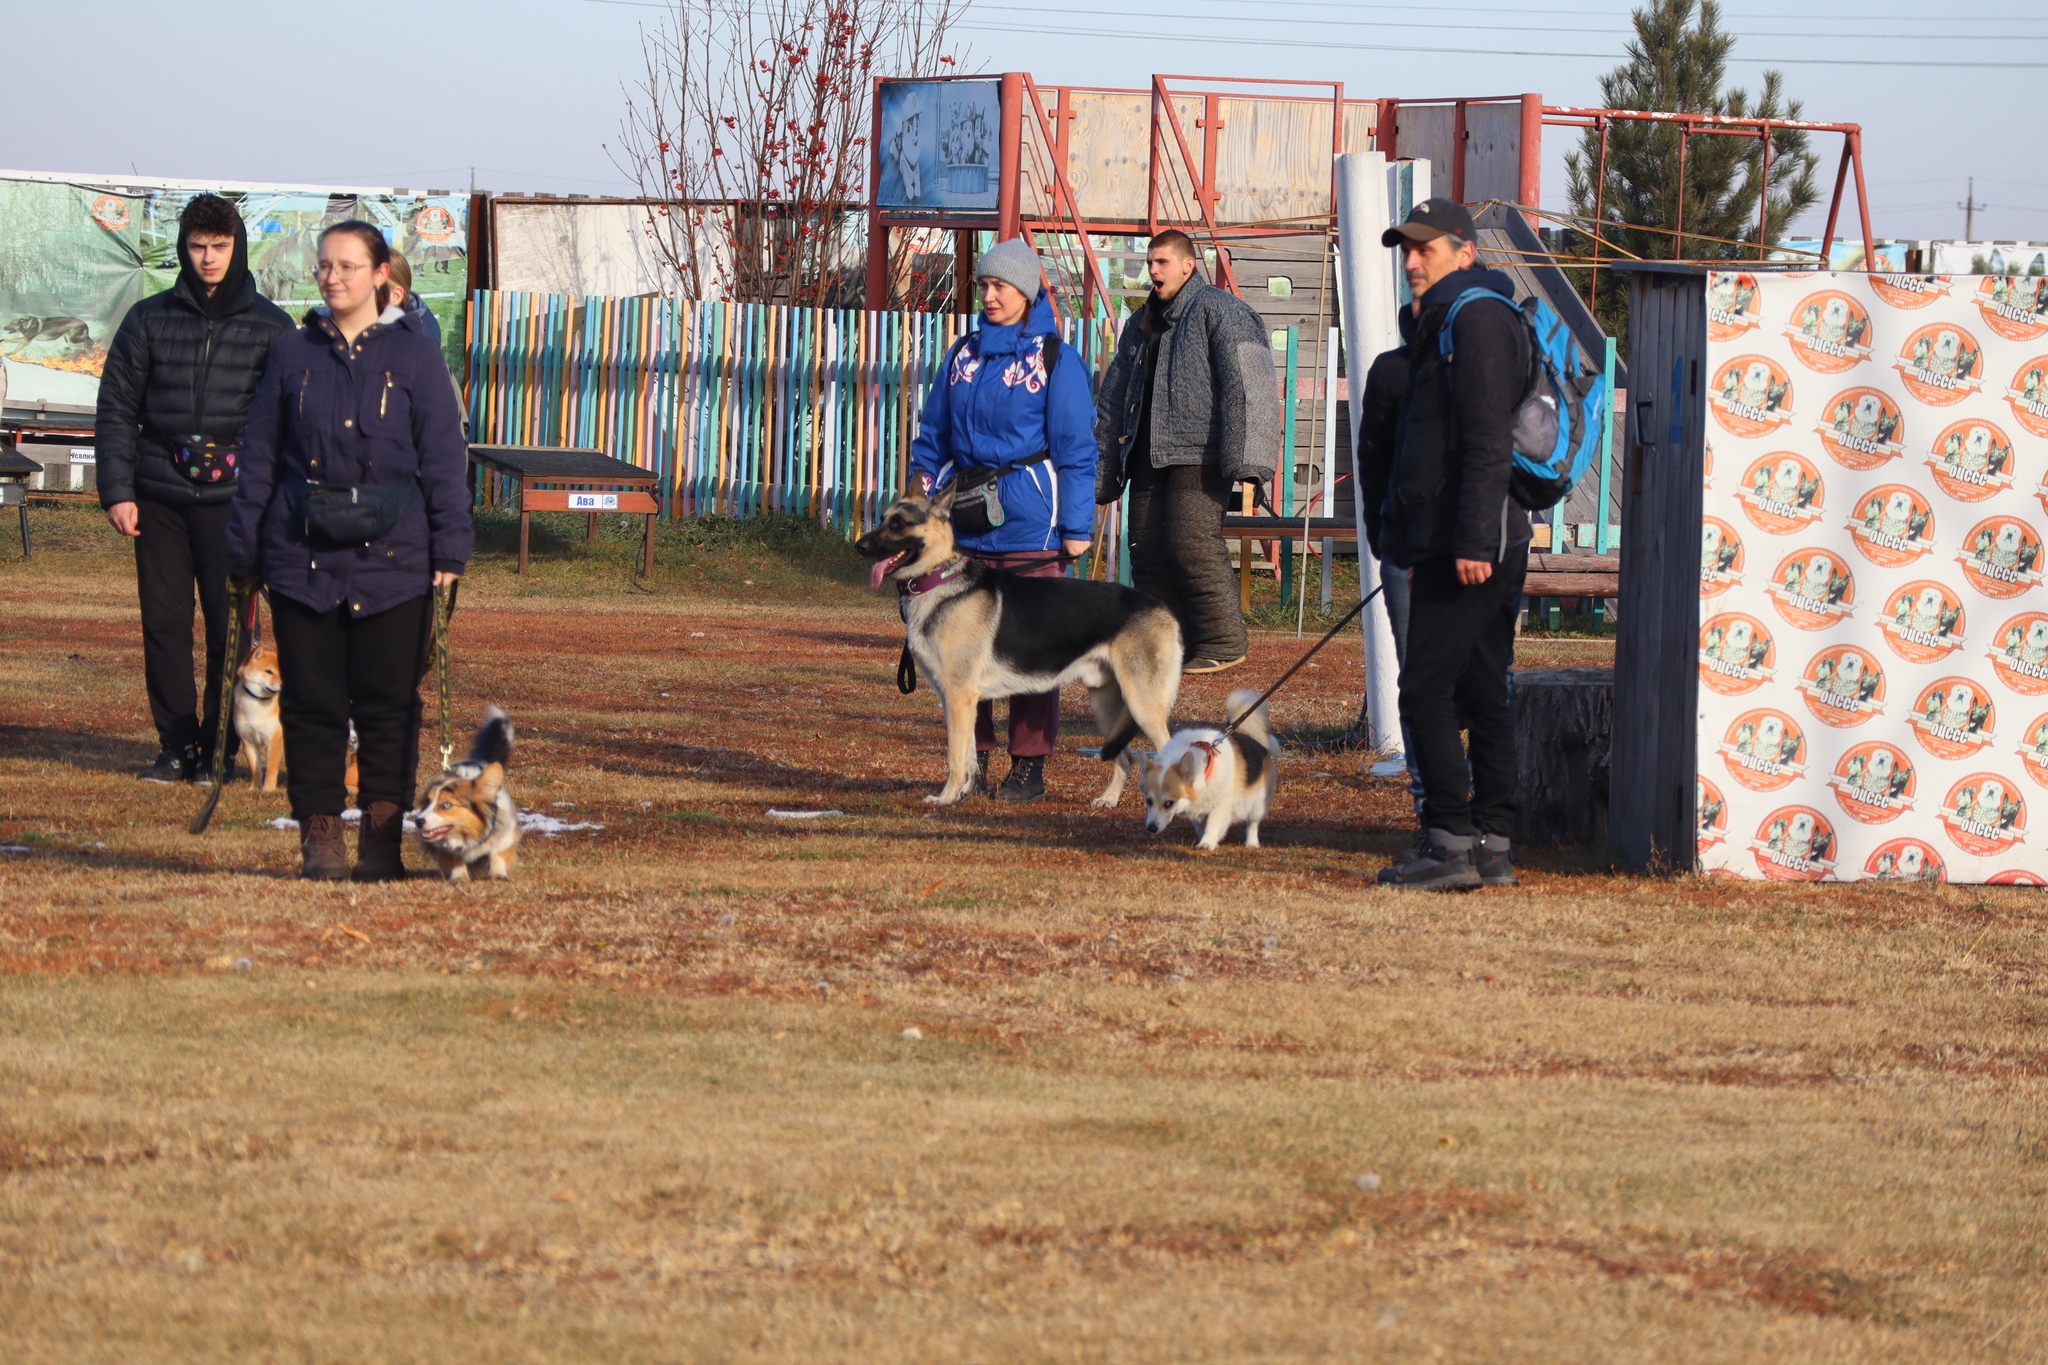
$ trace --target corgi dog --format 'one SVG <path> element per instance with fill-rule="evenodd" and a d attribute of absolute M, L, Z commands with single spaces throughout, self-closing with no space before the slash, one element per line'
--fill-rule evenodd
<path fill-rule="evenodd" d="M 414 814 L 418 835 L 449 881 L 477 878 L 509 879 L 520 835 L 516 808 L 507 786 L 505 769 L 514 743 L 513 726 L 503 711 L 493 705 L 476 735 L 468 757 L 444 771 L 428 785 L 420 810 Z"/>
<path fill-rule="evenodd" d="M 233 724 L 240 743 L 240 759 L 252 782 L 265 791 L 276 791 L 285 753 L 280 714 L 281 677 L 278 652 L 272 645 L 258 644 L 239 668 L 233 696 Z"/>
<path fill-rule="evenodd" d="M 1254 690 L 1241 689 L 1230 694 L 1226 704 L 1227 715 L 1244 719 L 1226 741 L 1218 728 L 1177 731 L 1158 755 L 1147 759 L 1141 778 L 1147 831 L 1162 834 L 1177 814 L 1202 827 L 1198 850 L 1215 850 L 1232 824 L 1244 822 L 1246 848 L 1259 848 L 1258 829 L 1268 812 L 1277 787 L 1277 756 L 1281 747 L 1271 731 L 1269 714 Z"/>

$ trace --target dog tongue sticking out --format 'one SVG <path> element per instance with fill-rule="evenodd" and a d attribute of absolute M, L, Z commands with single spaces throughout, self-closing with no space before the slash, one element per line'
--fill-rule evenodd
<path fill-rule="evenodd" d="M 906 558 L 907 552 L 900 552 L 885 559 L 876 561 L 871 569 L 870 580 L 871 591 L 878 591 L 889 574 Z"/>

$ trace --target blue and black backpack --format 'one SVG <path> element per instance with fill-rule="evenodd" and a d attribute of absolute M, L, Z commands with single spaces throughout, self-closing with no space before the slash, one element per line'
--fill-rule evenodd
<path fill-rule="evenodd" d="M 1521 507 L 1534 511 L 1553 507 L 1566 497 L 1584 475 L 1599 445 L 1607 401 L 1606 378 L 1584 359 L 1563 319 L 1544 299 L 1533 297 L 1519 305 L 1496 291 L 1475 287 L 1460 294 L 1449 306 L 1438 334 L 1440 353 L 1447 364 L 1453 361 L 1453 326 L 1460 309 L 1477 298 L 1508 302 L 1529 328 L 1532 343 L 1528 391 L 1515 410 L 1512 437 L 1514 457 L 1509 493 Z"/>

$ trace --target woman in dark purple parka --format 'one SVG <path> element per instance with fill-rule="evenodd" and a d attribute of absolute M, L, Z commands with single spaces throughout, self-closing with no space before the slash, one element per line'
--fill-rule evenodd
<path fill-rule="evenodd" d="M 332 226 L 321 236 L 316 277 L 326 303 L 276 340 L 244 434 L 239 481 L 227 535 L 231 576 L 267 582 L 282 676 L 281 708 L 291 810 L 301 829 L 302 877 L 337 880 L 350 876 L 342 835 L 349 724 L 353 720 L 359 741 L 361 823 L 355 881 L 400 879 L 402 819 L 414 800 L 421 707 L 419 690 L 431 641 L 433 588 L 456 581 L 473 545 L 466 443 L 441 352 L 408 313 L 386 305 L 391 253 L 380 229 L 355 220 Z M 359 489 L 358 501 L 385 505 L 390 520 L 364 539 L 322 535 L 306 504 L 317 488 Z"/>

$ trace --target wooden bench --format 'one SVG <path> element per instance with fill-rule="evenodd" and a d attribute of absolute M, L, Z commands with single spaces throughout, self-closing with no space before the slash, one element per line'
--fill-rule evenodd
<path fill-rule="evenodd" d="M 524 573 L 529 561 L 530 517 L 534 511 L 584 511 L 588 515 L 586 543 L 596 539 L 597 518 L 602 512 L 644 516 L 642 575 L 653 573 L 655 520 L 661 506 L 653 491 L 658 486 L 658 474 L 591 449 L 473 444 L 468 448 L 473 496 L 481 496 L 481 474 L 486 471 L 512 482 L 519 515 L 517 572 Z"/>

